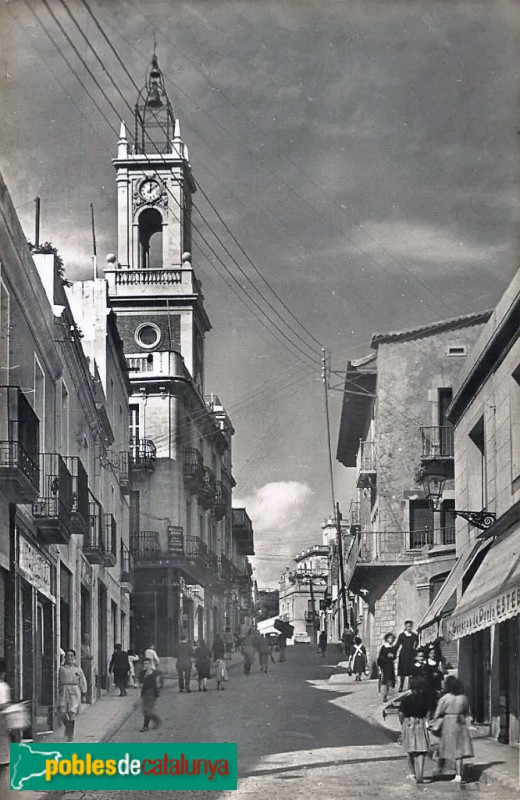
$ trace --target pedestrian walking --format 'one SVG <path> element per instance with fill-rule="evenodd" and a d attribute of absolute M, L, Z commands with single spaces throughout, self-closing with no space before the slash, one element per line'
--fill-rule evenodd
<path fill-rule="evenodd" d="M 224 682 L 227 682 L 228 676 L 226 661 L 224 657 L 217 659 L 215 663 L 216 667 L 217 690 L 224 690 Z"/>
<path fill-rule="evenodd" d="M 156 652 L 155 648 L 155 644 L 151 643 L 149 647 L 144 650 L 143 659 L 143 663 L 145 659 L 150 659 L 153 666 L 154 670 L 158 669 L 160 662 L 160 660 Z"/>
<path fill-rule="evenodd" d="M 398 673 L 400 680 L 399 691 L 403 692 L 406 679 L 411 675 L 415 652 L 418 646 L 418 636 L 413 631 L 413 621 L 407 619 L 404 624 L 404 630 L 399 635 L 397 640 L 398 656 Z"/>
<path fill-rule="evenodd" d="M 143 732 L 148 731 L 150 722 L 153 721 L 155 728 L 160 727 L 162 721 L 159 716 L 155 713 L 155 705 L 160 693 L 162 686 L 162 680 L 161 675 L 158 670 L 154 668 L 152 659 L 145 657 L 143 661 L 143 670 L 140 696 L 141 700 L 141 708 L 143 716 L 143 725 L 140 731 Z"/>
<path fill-rule="evenodd" d="M 176 653 L 177 660 L 176 663 L 176 668 L 178 676 L 179 692 L 192 692 L 190 687 L 192 670 L 192 657 L 193 653 L 192 648 L 188 642 L 186 634 L 181 634 L 179 643 L 177 644 Z"/>
<path fill-rule="evenodd" d="M 438 700 L 442 691 L 442 687 L 444 678 L 444 672 L 440 648 L 437 643 L 431 643 L 425 650 L 427 658 L 426 662 L 429 674 L 429 679 L 433 689 L 436 694 L 436 699 Z"/>
<path fill-rule="evenodd" d="M 65 735 L 65 740 L 70 742 L 74 740 L 75 721 L 80 710 L 82 699 L 87 691 L 87 682 L 82 669 L 75 663 L 76 653 L 74 649 L 68 649 L 65 653 L 64 664 L 58 668 L 58 708 L 60 719 L 64 725 Z"/>
<path fill-rule="evenodd" d="M 198 691 L 207 691 L 207 681 L 211 676 L 211 653 L 210 649 L 203 638 L 199 642 L 195 650 L 195 666 L 197 673 L 198 687 Z"/>
<path fill-rule="evenodd" d="M 367 666 L 367 660 L 366 649 L 360 637 L 355 637 L 354 639 L 351 657 L 351 669 L 355 676 L 355 682 L 361 682 L 361 675 L 366 672 Z"/>
<path fill-rule="evenodd" d="M 325 630 L 322 630 L 319 636 L 318 643 L 318 652 L 321 653 L 321 658 L 325 658 L 326 654 L 327 644 L 327 634 Z"/>
<path fill-rule="evenodd" d="M 127 652 L 122 650 L 122 645 L 119 643 L 114 645 L 114 651 L 111 657 L 109 668 L 109 672 L 112 672 L 114 677 L 114 682 L 119 691 L 119 696 L 127 696 L 127 690 L 126 692 L 130 670 L 130 664 L 128 654 Z"/>
<path fill-rule="evenodd" d="M 342 641 L 344 649 L 345 655 L 350 658 L 354 641 L 355 633 L 351 627 L 347 624 L 344 629 L 342 635 Z"/>
<path fill-rule="evenodd" d="M 129 686 L 136 689 L 138 677 L 136 674 L 136 670 L 139 660 L 139 656 L 132 647 L 127 652 L 129 664 Z"/>
<path fill-rule="evenodd" d="M 383 703 L 387 702 L 389 690 L 395 688 L 396 679 L 395 670 L 395 664 L 397 653 L 396 638 L 393 633 L 387 633 L 384 637 L 383 644 L 379 652 L 377 660 L 377 664 L 380 670 L 380 683 L 383 689 L 382 697 Z"/>
<path fill-rule="evenodd" d="M 276 645 L 276 636 L 274 639 L 272 634 L 271 634 L 267 636 L 269 651 L 269 656 L 270 660 L 272 663 L 276 663 L 275 660 L 273 653 L 274 650 Z"/>
<path fill-rule="evenodd" d="M 468 728 L 469 704 L 464 692 L 463 684 L 454 676 L 447 676 L 445 683 L 445 693 L 438 702 L 431 725 L 431 730 L 439 739 L 438 745 L 439 773 L 441 775 L 446 761 L 454 761 L 456 773 L 453 782 L 462 783 L 463 777 L 463 760 L 475 756 Z"/>
<path fill-rule="evenodd" d="M 235 652 L 239 653 L 241 650 L 241 642 L 239 633 L 236 630 L 233 635 Z"/>
<path fill-rule="evenodd" d="M 428 695 L 424 690 L 424 683 L 418 676 L 411 676 L 409 680 L 409 692 L 400 702 L 399 717 L 402 728 L 402 743 L 408 757 L 410 771 L 407 779 L 414 780 L 419 784 L 423 783 L 425 757 L 430 752 L 430 742 L 427 727 L 427 720 L 429 712 L 429 700 Z"/>
<path fill-rule="evenodd" d="M 231 660 L 234 643 L 234 637 L 229 626 L 226 627 L 223 635 L 223 639 L 225 647 L 225 658 Z"/>
<path fill-rule="evenodd" d="M 254 661 L 255 651 L 255 640 L 252 629 L 250 628 L 243 640 L 242 647 L 242 654 L 244 658 L 244 674 L 250 675 L 252 665 Z"/>
<path fill-rule="evenodd" d="M 280 655 L 279 656 L 279 662 L 286 662 L 286 654 L 287 638 L 285 634 L 281 633 L 278 636 L 277 643 L 279 650 Z"/>
<path fill-rule="evenodd" d="M 269 641 L 265 635 L 262 635 L 259 639 L 257 643 L 257 647 L 259 658 L 260 670 L 267 674 L 268 668 L 268 661 L 270 650 L 270 645 Z"/>

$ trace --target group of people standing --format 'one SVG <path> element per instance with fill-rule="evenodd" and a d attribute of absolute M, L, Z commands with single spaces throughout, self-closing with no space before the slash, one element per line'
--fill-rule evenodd
<path fill-rule="evenodd" d="M 408 778 L 423 784 L 425 757 L 430 754 L 437 759 L 437 773 L 442 774 L 446 760 L 455 762 L 456 773 L 454 782 L 462 782 L 463 760 L 474 755 L 467 724 L 469 706 L 462 684 L 455 676 L 449 675 L 445 680 L 442 656 L 438 643 L 434 642 L 421 648 L 411 620 L 407 620 L 397 639 L 393 633 L 386 634 L 377 659 L 384 702 L 387 701 L 389 689 L 396 686 L 396 663 L 399 682 L 399 693 L 403 692 L 408 680 L 408 689 L 400 701 L 399 714 L 402 727 L 402 742 L 408 757 L 410 770 Z"/>

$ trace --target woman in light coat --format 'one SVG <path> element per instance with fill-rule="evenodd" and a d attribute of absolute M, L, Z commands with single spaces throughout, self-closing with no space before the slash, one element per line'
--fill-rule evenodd
<path fill-rule="evenodd" d="M 82 698 L 87 692 L 87 682 L 82 669 L 75 662 L 76 652 L 72 649 L 68 649 L 65 653 L 64 664 L 59 668 L 58 677 L 58 708 L 61 720 L 64 724 L 66 741 L 73 742 L 76 717 L 80 710 Z"/>

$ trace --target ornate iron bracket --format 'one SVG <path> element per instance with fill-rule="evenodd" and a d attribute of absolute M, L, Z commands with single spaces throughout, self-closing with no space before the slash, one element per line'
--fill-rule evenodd
<path fill-rule="evenodd" d="M 466 511 L 454 510 L 449 512 L 464 518 L 473 526 L 485 531 L 491 527 L 496 520 L 496 515 L 495 513 L 484 510 L 478 512 L 472 511 Z"/>

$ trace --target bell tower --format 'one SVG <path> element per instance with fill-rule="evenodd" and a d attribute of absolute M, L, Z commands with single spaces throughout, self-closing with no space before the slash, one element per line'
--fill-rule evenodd
<path fill-rule="evenodd" d="M 121 123 L 117 154 L 113 162 L 116 170 L 117 192 L 118 239 L 117 256 L 111 256 L 105 271 L 111 302 L 117 314 L 119 328 L 127 358 L 136 377 L 145 371 L 150 379 L 158 371 L 164 375 L 165 364 L 181 356 L 190 375 L 202 394 L 204 389 L 204 335 L 210 328 L 200 284 L 194 275 L 191 259 L 191 218 L 192 196 L 196 189 L 189 162 L 188 151 L 181 137 L 180 128 L 165 88 L 164 78 L 154 53 L 144 86 L 137 97 L 134 115 L 133 141 L 129 140 L 125 123 Z"/>

